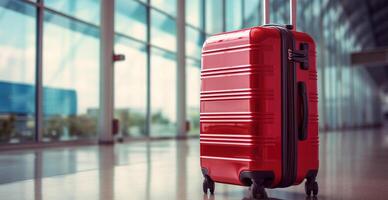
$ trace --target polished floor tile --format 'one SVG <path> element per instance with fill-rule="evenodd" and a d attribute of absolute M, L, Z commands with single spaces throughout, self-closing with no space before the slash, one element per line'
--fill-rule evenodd
<path fill-rule="evenodd" d="M 27 199 L 44 200 L 78 199 L 83 200 L 93 199 L 108 200 L 154 200 L 236 200 L 249 199 L 248 189 L 244 187 L 220 184 L 216 184 L 216 191 L 214 196 L 204 196 L 201 191 L 202 183 L 202 177 L 199 165 L 199 143 L 197 139 L 174 141 L 139 142 L 119 144 L 113 147 L 105 146 L 92 146 L 65 148 L 53 148 L 19 151 L 0 152 L 0 199 L 15 200 Z M 320 133 L 320 168 L 318 179 L 320 190 L 317 199 L 323 200 L 330 199 L 388 199 L 388 129 L 375 129 L 340 132 Z M 269 195 L 273 199 L 306 199 L 303 185 L 282 189 L 267 190 Z"/>

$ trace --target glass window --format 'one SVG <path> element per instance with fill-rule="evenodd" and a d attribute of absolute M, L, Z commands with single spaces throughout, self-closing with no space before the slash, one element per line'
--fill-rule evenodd
<path fill-rule="evenodd" d="M 151 132 L 151 136 L 170 136 L 175 135 L 176 131 L 176 67 L 176 58 L 175 54 L 153 48 L 151 57 Z"/>
<path fill-rule="evenodd" d="M 189 0 L 191 1 L 186 1 L 186 23 L 196 27 L 202 29 L 204 28 L 202 23 L 203 17 L 203 9 L 202 0 Z"/>
<path fill-rule="evenodd" d="M 46 141 L 59 140 L 69 140 L 73 139 L 94 137 L 96 133 L 99 93 L 99 33 L 97 29 L 45 11 L 44 16 L 45 25 L 44 23 L 43 54 L 43 77 L 44 95 L 43 99 L 44 111 L 44 130 L 43 139 Z"/>
<path fill-rule="evenodd" d="M 151 1 L 151 5 L 156 8 L 164 12 L 170 14 L 168 15 L 176 16 L 176 14 L 177 0 L 149 0 Z"/>
<path fill-rule="evenodd" d="M 100 23 L 100 0 L 48 0 L 44 0 L 44 2 L 45 6 L 49 8 L 66 14 L 94 24 L 99 25 Z"/>
<path fill-rule="evenodd" d="M 243 8 L 244 6 L 244 14 L 243 12 L 244 18 L 244 28 L 252 27 L 257 26 L 262 24 L 262 18 L 263 12 L 262 14 L 262 9 L 261 4 L 262 6 L 261 0 L 244 0 L 243 3 L 244 3 Z"/>
<path fill-rule="evenodd" d="M 154 45 L 167 49 L 167 50 L 176 51 L 176 25 L 175 20 L 157 11 L 153 10 L 151 12 L 151 43 Z"/>
<path fill-rule="evenodd" d="M 147 11 L 146 7 L 142 4 L 135 1 L 129 0 L 131 1 L 125 0 L 116 0 L 115 15 L 115 31 L 146 42 L 147 36 L 147 18 L 146 20 Z"/>
<path fill-rule="evenodd" d="M 36 8 L 26 3 L 19 1 L 9 0 L 5 0 L 0 3 L 0 33 L 0 117 L 0 143 L 16 143 L 26 141 L 30 141 L 34 139 L 35 117 L 35 75 L 36 27 Z"/>
<path fill-rule="evenodd" d="M 190 130 L 188 134 L 191 135 L 199 134 L 199 129 L 200 97 L 200 61 L 193 60 L 191 59 L 187 59 L 186 62 L 186 91 L 187 111 L 186 109 L 187 114 L 187 118 L 190 123 Z"/>
<path fill-rule="evenodd" d="M 201 57 L 201 53 L 203 41 L 203 37 L 201 32 L 193 28 L 186 26 L 186 55 L 191 57 L 200 59 Z"/>
<path fill-rule="evenodd" d="M 147 79 L 147 67 L 146 48 L 145 44 L 139 43 L 122 37 L 116 36 L 115 52 L 126 55 L 126 59 L 127 60 L 115 63 L 115 115 L 120 121 L 120 133 L 124 136 L 138 137 L 139 136 L 147 136 L 145 131 L 146 125 Z"/>
<path fill-rule="evenodd" d="M 242 15 L 242 0 L 228 0 L 224 1 L 226 2 L 226 31 L 228 31 L 240 29 L 242 28 L 242 20 L 243 22 Z"/>
<path fill-rule="evenodd" d="M 223 31 L 223 19 L 222 4 L 222 0 L 210 0 L 212 1 L 207 0 L 206 3 L 206 32 L 211 34 L 218 33 Z"/>

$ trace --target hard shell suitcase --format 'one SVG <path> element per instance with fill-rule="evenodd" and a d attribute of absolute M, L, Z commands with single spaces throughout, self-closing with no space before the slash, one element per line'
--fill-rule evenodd
<path fill-rule="evenodd" d="M 204 176 L 203 189 L 206 194 L 208 190 L 214 194 L 214 182 L 250 186 L 253 197 L 266 197 L 264 188 L 286 187 L 299 184 L 306 178 L 305 188 L 307 195 L 318 194 L 318 186 L 316 179 L 319 164 L 318 157 L 318 110 L 317 77 L 315 43 L 308 34 L 294 30 L 292 25 L 265 25 L 241 30 L 213 35 L 204 42 L 202 56 L 200 110 L 200 160 L 202 171 Z M 296 4 L 294 0 L 290 4 Z"/>

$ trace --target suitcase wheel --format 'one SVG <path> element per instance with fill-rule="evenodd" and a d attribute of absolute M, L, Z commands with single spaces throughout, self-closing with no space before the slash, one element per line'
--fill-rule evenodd
<path fill-rule="evenodd" d="M 215 188 L 215 184 L 213 180 L 210 180 L 212 179 L 208 176 L 206 176 L 203 182 L 203 190 L 204 194 L 207 194 L 209 189 L 211 195 L 215 194 L 214 193 Z"/>
<path fill-rule="evenodd" d="M 318 190 L 319 190 L 318 184 L 315 180 L 313 181 L 308 181 L 308 179 L 305 183 L 305 191 L 307 196 L 311 196 L 312 193 L 314 197 L 315 196 L 318 194 Z"/>
<path fill-rule="evenodd" d="M 251 189 L 250 193 L 251 191 L 251 197 L 254 199 L 267 199 L 268 197 L 264 187 L 263 182 L 260 182 L 260 183 L 253 180 L 252 183 L 250 190 Z"/>

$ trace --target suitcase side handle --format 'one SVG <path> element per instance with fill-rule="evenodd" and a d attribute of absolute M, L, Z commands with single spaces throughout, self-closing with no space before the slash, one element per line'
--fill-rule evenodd
<path fill-rule="evenodd" d="M 290 61 L 299 62 L 302 70 L 308 70 L 309 68 L 309 47 L 308 43 L 301 43 L 300 46 L 300 50 L 293 50 L 289 49 L 288 52 L 288 58 Z"/>
<path fill-rule="evenodd" d="M 289 22 L 292 26 L 292 30 L 296 30 L 296 22 L 297 4 L 297 0 L 289 0 L 290 4 L 290 22 Z M 263 0 L 263 15 L 264 13 L 263 20 L 263 24 L 270 24 L 270 0 Z"/>
<path fill-rule="evenodd" d="M 307 130 L 308 124 L 308 113 L 309 115 L 308 108 L 308 101 L 306 85 L 304 82 L 298 82 L 298 92 L 301 98 L 302 104 L 302 113 L 303 111 L 302 117 L 302 121 L 300 125 L 299 124 L 298 133 L 299 131 L 298 139 L 302 141 L 307 139 L 307 134 L 308 134 Z"/>

